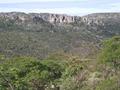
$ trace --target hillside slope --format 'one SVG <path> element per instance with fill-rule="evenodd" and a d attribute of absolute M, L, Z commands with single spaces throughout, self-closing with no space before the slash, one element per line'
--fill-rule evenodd
<path fill-rule="evenodd" d="M 0 52 L 5 54 L 8 56 L 21 55 L 36 56 L 39 58 L 43 58 L 47 56 L 47 55 L 55 52 L 64 51 L 65 53 L 69 53 L 76 54 L 83 58 L 93 56 L 100 48 L 100 42 L 104 39 L 117 35 L 120 35 L 120 14 L 118 13 L 104 13 L 92 14 L 85 16 L 81 17 L 75 16 L 71 16 L 55 14 L 49 14 L 45 13 L 41 14 L 33 13 L 27 14 L 19 12 L 13 12 L 9 13 L 0 13 Z"/>

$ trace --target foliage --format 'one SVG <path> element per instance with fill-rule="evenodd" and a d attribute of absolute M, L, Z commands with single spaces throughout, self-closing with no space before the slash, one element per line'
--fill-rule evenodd
<path fill-rule="evenodd" d="M 119 70 L 119 58 L 120 52 L 119 54 L 120 43 L 120 39 L 118 36 L 105 41 L 104 43 L 104 47 L 101 52 L 99 59 L 99 60 L 101 64 L 97 63 L 97 60 L 87 59 L 80 59 L 80 57 L 76 55 L 71 54 L 67 54 L 63 51 L 58 53 L 52 54 L 48 54 L 50 55 L 46 58 L 41 60 L 27 56 L 21 56 L 9 58 L 4 55 L 0 54 L 0 90 L 116 90 L 120 87 L 119 82 L 120 73 Z M 115 72 L 114 74 L 114 69 L 116 70 L 117 74 Z M 94 68 L 98 67 L 97 68 L 99 69 L 92 69 Z M 114 63 L 116 65 L 111 65 Z M 105 66 L 105 67 L 102 66 L 106 65 Z"/>
<path fill-rule="evenodd" d="M 69 85 L 67 84 L 73 83 L 75 85 L 73 88 L 73 90 L 79 86 L 80 86 L 76 81 L 81 75 L 83 71 L 84 67 L 79 60 L 77 60 L 71 56 L 69 59 L 63 58 L 64 56 L 63 57 L 62 55 L 57 58 L 54 58 L 54 56 L 51 56 L 46 59 L 42 60 L 38 60 L 34 58 L 28 57 L 16 57 L 9 59 L 5 59 L 0 65 L 0 76 L 1 74 L 0 83 L 0 89 L 8 89 L 15 90 L 13 89 L 22 90 L 32 90 L 36 89 L 39 90 L 45 90 L 43 89 L 48 88 L 50 89 L 53 84 L 56 88 L 58 87 L 63 88 L 67 88 L 65 90 L 69 89 Z M 69 83 L 68 82 L 69 79 Z M 61 86 L 62 84 L 62 87 Z"/>
<path fill-rule="evenodd" d="M 18 13 L 12 12 L 14 13 L 0 13 L 0 53 L 4 53 L 0 55 L 0 90 L 57 90 L 98 90 L 118 90 L 120 87 L 119 82 L 120 84 L 120 78 L 119 80 L 120 74 L 120 36 L 116 36 L 103 42 L 103 47 L 99 56 L 100 65 L 97 63 L 96 56 L 97 53 L 100 48 L 99 43 L 104 39 L 116 35 L 120 35 L 120 30 L 119 20 L 111 14 L 97 14 L 89 15 L 82 18 L 87 18 L 87 21 L 80 18 L 80 20 L 76 18 L 75 23 L 52 23 L 45 21 L 41 18 L 36 16 L 40 14 L 32 14 Z M 46 14 L 43 18 L 47 18 Z M 37 58 L 31 58 L 35 56 Z M 96 59 L 90 59 L 91 57 Z M 103 19 L 99 18 L 102 17 Z"/>
<path fill-rule="evenodd" d="M 53 82 L 60 78 L 61 78 L 62 74 L 62 73 L 64 70 L 65 69 L 61 67 L 58 62 L 48 61 L 39 61 L 33 58 L 27 57 L 21 57 L 17 58 L 14 58 L 10 60 L 5 61 L 2 65 L 1 63 L 0 70 L 0 77 L 1 75 L 0 82 L 1 88 L 4 87 L 6 89 L 11 89 L 26 90 L 32 88 L 30 89 L 35 89 L 35 88 L 37 89 L 39 88 L 43 89 L 49 85 L 51 83 L 55 83 Z"/>
<path fill-rule="evenodd" d="M 116 36 L 116 37 L 111 38 L 113 39 L 109 39 L 105 41 L 104 41 L 103 45 L 104 47 L 101 52 L 99 58 L 100 62 L 104 64 L 108 64 L 113 67 L 117 69 L 119 69 L 120 67 L 120 36 Z"/>
<path fill-rule="evenodd" d="M 112 30 L 110 34 L 110 35 L 106 35 L 110 33 L 109 32 L 108 30 L 103 30 L 103 28 L 98 30 L 93 30 L 100 26 L 93 25 L 89 26 L 86 23 L 80 19 L 80 21 L 78 20 L 74 23 L 72 23 L 56 24 L 44 21 L 42 18 L 38 17 L 38 14 L 29 14 L 14 12 L 12 13 L 0 13 L 0 52 L 6 54 L 6 56 L 21 56 L 25 55 L 40 58 L 44 58 L 48 55 L 54 52 L 58 52 L 58 51 L 62 50 L 67 53 L 71 52 L 78 55 L 82 57 L 87 57 L 89 56 L 94 57 L 99 47 L 98 44 L 100 41 L 102 36 L 106 36 L 106 37 L 111 36 L 111 34 L 115 34 L 120 32 L 118 31 Z M 47 18 L 48 16 L 49 15 L 45 16 Z M 92 26 L 96 26 L 97 27 L 92 27 Z M 104 34 L 102 33 L 105 32 Z M 24 20 L 23 18 L 24 16 Z M 41 21 L 42 19 L 42 23 Z"/>
<path fill-rule="evenodd" d="M 119 82 L 119 78 L 114 78 L 116 77 L 105 80 L 101 82 L 97 85 L 96 90 L 119 90 L 120 89 Z"/>

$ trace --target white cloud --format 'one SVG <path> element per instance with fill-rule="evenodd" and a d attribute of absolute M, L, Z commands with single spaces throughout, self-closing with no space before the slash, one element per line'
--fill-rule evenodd
<path fill-rule="evenodd" d="M 0 0 L 0 3 L 17 3 L 30 2 L 49 2 L 53 1 L 57 2 L 61 1 L 65 2 L 69 2 L 74 1 L 74 2 L 79 1 L 79 2 L 84 1 L 89 1 L 87 0 Z"/>

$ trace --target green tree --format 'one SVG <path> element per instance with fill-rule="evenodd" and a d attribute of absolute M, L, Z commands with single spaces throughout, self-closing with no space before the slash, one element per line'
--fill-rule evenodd
<path fill-rule="evenodd" d="M 112 38 L 104 41 L 103 44 L 103 48 L 99 56 L 99 59 L 102 64 L 106 64 L 116 69 L 120 69 L 120 36 L 116 36 Z"/>
<path fill-rule="evenodd" d="M 41 61 L 34 58 L 28 57 L 16 57 L 18 58 L 13 58 L 9 60 L 4 60 L 3 62 L 3 59 L 1 64 L 0 62 L 0 90 L 2 89 L 3 90 L 8 90 L 6 89 L 11 90 L 43 90 L 47 87 L 51 87 L 49 86 L 55 83 L 57 83 L 57 80 L 58 82 L 62 75 L 62 72 L 63 74 L 65 68 L 63 66 L 64 64 L 51 60 L 45 60 Z"/>

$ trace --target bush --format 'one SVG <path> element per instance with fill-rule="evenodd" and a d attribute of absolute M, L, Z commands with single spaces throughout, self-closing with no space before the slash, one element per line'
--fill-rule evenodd
<path fill-rule="evenodd" d="M 119 78 L 110 78 L 112 79 L 108 79 L 103 81 L 99 84 L 97 85 L 96 90 L 119 90 L 120 88 L 119 81 L 120 83 Z"/>
<path fill-rule="evenodd" d="M 43 90 L 50 85 L 52 84 L 50 83 L 57 83 L 56 81 L 60 79 L 65 68 L 61 66 L 65 64 L 59 64 L 61 63 L 50 60 L 47 60 L 39 61 L 34 58 L 26 57 L 19 57 L 17 58 L 13 58 L 10 60 L 6 60 L 2 63 L 0 65 L 0 89 L 4 88 L 5 90 L 8 89 L 14 90 L 12 89 L 19 90 L 26 90 L 33 89 L 31 90 L 37 89 L 37 90 L 41 88 L 41 90 Z"/>
<path fill-rule="evenodd" d="M 116 37 L 111 38 L 113 39 L 109 39 L 105 41 L 104 41 L 103 45 L 104 47 L 101 52 L 99 56 L 99 59 L 102 64 L 105 64 L 110 66 L 116 69 L 120 69 L 120 36 L 116 36 Z"/>

